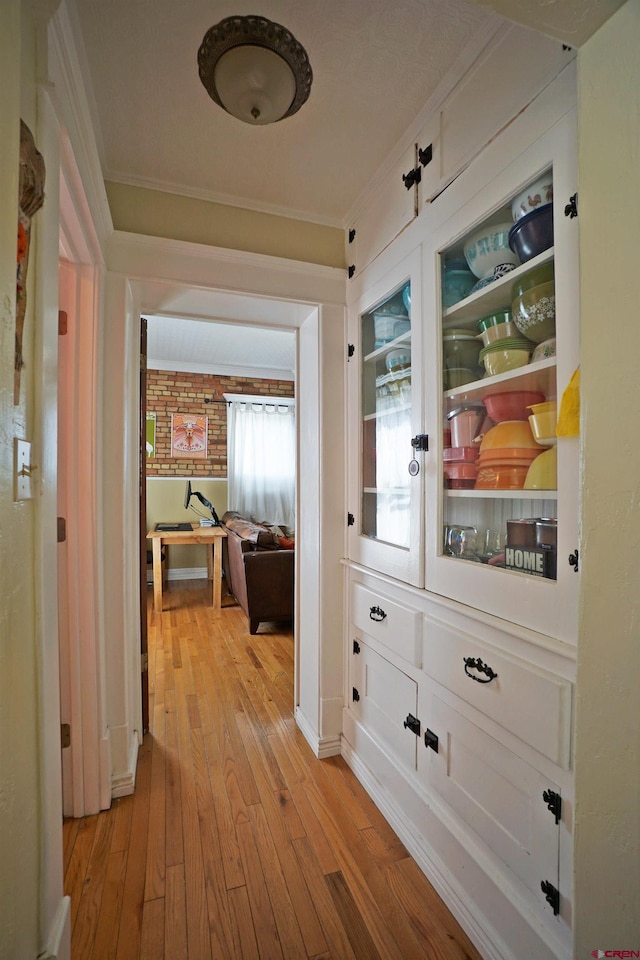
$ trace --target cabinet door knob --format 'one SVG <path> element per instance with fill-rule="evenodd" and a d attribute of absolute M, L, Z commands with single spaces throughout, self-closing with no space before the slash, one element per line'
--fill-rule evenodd
<path fill-rule="evenodd" d="M 374 621 L 379 622 L 383 621 L 387 616 L 384 610 L 383 610 L 378 606 L 372 606 L 370 609 L 370 619 Z"/>

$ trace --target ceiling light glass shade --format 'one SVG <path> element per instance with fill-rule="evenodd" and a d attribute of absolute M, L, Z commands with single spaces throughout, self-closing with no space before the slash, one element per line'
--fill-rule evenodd
<path fill-rule="evenodd" d="M 286 28 L 263 17 L 227 17 L 206 33 L 198 52 L 198 62 L 200 79 L 213 100 L 238 119 L 254 125 L 272 123 L 295 113 L 309 97 L 312 74 L 306 51 Z"/>

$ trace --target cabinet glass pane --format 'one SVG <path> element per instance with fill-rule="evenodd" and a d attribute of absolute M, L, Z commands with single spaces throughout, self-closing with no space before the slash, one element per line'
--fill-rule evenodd
<path fill-rule="evenodd" d="M 361 315 L 362 453 L 362 535 L 400 547 L 409 547 L 410 497 L 410 477 L 407 469 L 411 450 L 411 288 L 408 282 L 369 311 Z"/>
<path fill-rule="evenodd" d="M 556 579 L 557 518 L 555 281 L 552 226 L 546 239 L 536 239 L 537 249 L 512 251 L 514 217 L 524 213 L 510 202 L 456 243 L 441 251 L 443 410 L 442 554 L 460 561 L 488 564 L 491 568 Z M 545 204 L 552 189 L 552 176 L 549 170 L 542 177 L 549 193 L 541 198 L 535 191 L 523 192 L 524 201 L 534 205 L 526 211 L 542 222 L 547 214 L 552 225 L 552 205 Z"/>

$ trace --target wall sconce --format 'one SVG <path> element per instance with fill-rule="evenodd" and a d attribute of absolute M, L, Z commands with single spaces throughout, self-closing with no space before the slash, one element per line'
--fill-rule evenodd
<path fill-rule="evenodd" d="M 224 19 L 207 31 L 198 52 L 198 63 L 200 79 L 213 100 L 229 113 L 242 121 L 256 125 L 272 123 L 295 114 L 308 98 L 313 77 L 306 51 L 286 28 L 261 16 L 233 16 Z"/>

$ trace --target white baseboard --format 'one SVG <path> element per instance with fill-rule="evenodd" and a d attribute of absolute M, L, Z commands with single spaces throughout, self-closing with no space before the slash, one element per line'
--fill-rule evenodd
<path fill-rule="evenodd" d="M 477 912 L 471 912 L 468 895 L 460 886 L 451 872 L 428 845 L 403 814 L 396 801 L 387 792 L 347 741 L 342 739 L 342 756 L 366 791 L 383 814 L 440 897 L 474 943 L 485 960 L 512 960 L 508 951 L 498 948 L 499 937 L 486 935 L 491 926 L 484 917 L 479 917 Z"/>
<path fill-rule="evenodd" d="M 137 732 L 135 730 L 130 739 L 128 761 L 127 769 L 111 775 L 111 796 L 113 799 L 134 794 L 139 743 Z"/>
<path fill-rule="evenodd" d="M 46 945 L 43 951 L 38 955 L 38 960 L 70 960 L 71 951 L 70 946 L 71 935 L 70 918 L 71 901 L 69 896 L 63 896 L 60 900 L 46 939 Z"/>
<path fill-rule="evenodd" d="M 301 709 L 298 706 L 295 711 L 295 718 L 296 722 L 316 757 L 320 759 L 332 756 L 340 755 L 342 747 L 342 740 L 341 735 L 325 738 L 320 738 L 315 730 L 311 725 Z"/>

